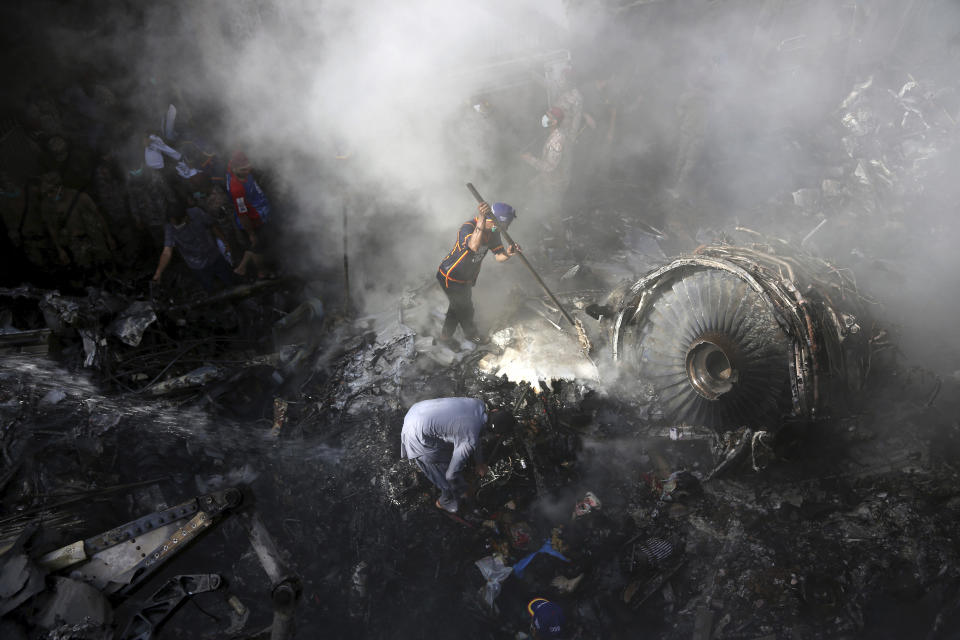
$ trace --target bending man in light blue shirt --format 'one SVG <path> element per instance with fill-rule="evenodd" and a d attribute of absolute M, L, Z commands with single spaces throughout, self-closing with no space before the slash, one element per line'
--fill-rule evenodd
<path fill-rule="evenodd" d="M 480 438 L 484 429 L 508 416 L 503 412 L 493 409 L 489 415 L 483 402 L 478 399 L 457 397 L 426 400 L 414 404 L 405 415 L 401 437 L 401 457 L 413 460 L 430 481 L 442 491 L 435 505 L 452 513 L 458 510 L 458 497 L 465 491 L 467 483 L 463 478 L 462 472 L 469 458 L 473 457 L 477 474 L 482 478 L 488 471 L 480 445 Z"/>

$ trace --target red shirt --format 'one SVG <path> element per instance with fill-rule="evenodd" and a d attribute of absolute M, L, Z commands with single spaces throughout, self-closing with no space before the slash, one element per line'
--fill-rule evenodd
<path fill-rule="evenodd" d="M 230 196 L 233 201 L 237 216 L 247 217 L 251 220 L 255 229 L 263 225 L 261 217 L 255 207 L 247 201 L 245 188 L 242 180 L 240 179 L 231 171 L 230 174 L 231 178 L 230 183 Z"/>

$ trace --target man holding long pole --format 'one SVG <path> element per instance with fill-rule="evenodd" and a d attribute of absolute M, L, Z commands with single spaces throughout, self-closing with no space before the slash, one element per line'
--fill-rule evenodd
<path fill-rule="evenodd" d="M 520 251 L 519 247 L 512 243 L 504 247 L 500 232 L 505 230 L 516 217 L 516 212 L 510 205 L 498 202 L 492 206 L 482 201 L 478 206 L 479 214 L 477 218 L 467 221 L 461 225 L 454 248 L 448 253 L 439 266 L 437 278 L 449 300 L 449 305 L 439 341 L 451 346 L 455 344 L 453 336 L 458 326 L 462 327 L 465 338 L 479 344 L 485 342 L 475 325 L 472 298 L 472 288 L 476 283 L 482 262 L 488 251 L 493 252 L 496 262 L 505 262 Z"/>
<path fill-rule="evenodd" d="M 552 292 L 520 250 L 519 246 L 515 244 L 504 225 L 500 230 L 504 239 L 513 250 L 510 255 L 518 254 L 523 264 L 548 296 L 559 309 L 567 321 L 575 328 L 580 348 L 583 354 L 588 356 L 593 347 L 581 322 L 570 315 Z M 466 186 L 479 204 L 479 207 L 482 213 L 486 204 L 481 196 L 472 183 L 467 183 Z M 499 206 L 510 207 L 501 203 L 496 203 L 493 208 L 494 214 Z"/>

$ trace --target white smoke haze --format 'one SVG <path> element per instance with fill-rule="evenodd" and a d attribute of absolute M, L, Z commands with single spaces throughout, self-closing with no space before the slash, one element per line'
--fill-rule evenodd
<path fill-rule="evenodd" d="M 243 148 L 256 164 L 278 178 L 275 190 L 291 198 L 282 223 L 312 239 L 309 246 L 331 266 L 340 261 L 340 216 L 347 191 L 354 282 L 373 287 L 366 301 L 390 304 L 383 292 L 428 281 L 452 243 L 457 227 L 476 210 L 463 184 L 474 180 L 486 199 L 508 201 L 521 211 L 511 232 L 531 253 L 544 234 L 525 222 L 529 172 L 516 158 L 525 144 L 543 134 L 538 122 L 549 93 L 532 75 L 526 85 L 494 91 L 477 79 L 490 64 L 568 49 L 582 88 L 611 76 L 620 101 L 609 185 L 637 191 L 624 210 L 641 220 L 662 225 L 678 219 L 675 208 L 660 196 L 673 185 L 680 151 L 688 146 L 698 158 L 691 182 L 678 189 L 681 205 L 699 189 L 701 197 L 680 216 L 692 236 L 699 227 L 717 229 L 735 221 L 796 242 L 821 220 L 790 203 L 791 191 L 818 187 L 825 178 L 848 179 L 857 161 L 843 151 L 840 104 L 855 84 L 874 76 L 877 95 L 916 79 L 922 92 L 935 91 L 948 118 L 958 119 L 955 72 L 960 51 L 960 5 L 950 1 L 856 3 L 694 2 L 438 1 L 389 2 L 220 0 L 155 3 L 59 3 L 51 0 L 17 8 L 46 39 L 35 48 L 67 68 L 84 63 L 95 72 L 126 74 L 122 100 L 140 106 L 149 125 L 157 123 L 170 97 L 163 87 L 168 80 L 179 87 L 185 110 L 216 114 L 207 134 L 230 148 Z M 960 271 L 950 250 L 956 239 L 953 205 L 960 194 L 949 174 L 950 159 L 942 156 L 916 168 L 938 167 L 942 179 L 911 188 L 921 197 L 901 202 L 903 231 L 914 233 L 911 243 L 897 246 L 895 227 L 879 245 L 850 241 L 825 255 L 844 267 L 855 249 L 868 258 L 854 265 L 859 281 L 870 282 L 871 260 L 890 260 L 906 279 L 893 284 L 881 274 L 871 294 L 894 305 L 886 310 L 912 334 L 914 346 L 934 358 L 958 351 L 951 327 L 958 308 L 951 292 L 960 291 Z M 472 102 L 485 97 L 513 129 L 500 131 L 502 150 L 477 149 L 484 136 L 465 131 Z M 504 295 L 515 282 L 535 292 L 529 277 L 513 262 L 485 265 L 477 292 L 479 299 Z M 853 208 L 833 214 L 813 244 L 848 234 L 857 225 L 896 224 L 888 210 L 867 219 Z M 580 214 L 603 197 L 603 192 L 571 192 Z M 936 240 L 938 259 L 932 262 L 924 239 Z M 924 144 L 937 143 L 938 129 L 916 139 Z M 915 177 L 910 172 L 898 178 L 906 185 Z M 537 264 L 544 272 L 558 265 Z"/>
<path fill-rule="evenodd" d="M 460 225 L 476 208 L 463 183 L 477 178 L 463 173 L 464 157 L 478 151 L 451 144 L 450 133 L 466 115 L 478 89 L 464 80 L 465 74 L 494 60 L 528 55 L 545 49 L 543 30 L 557 41 L 563 14 L 560 2 L 513 2 L 455 3 L 427 0 L 416 2 L 304 2 L 293 0 L 267 5 L 256 1 L 179 3 L 179 24 L 193 41 L 188 44 L 197 54 L 192 64 L 176 70 L 178 82 L 196 96 L 215 96 L 223 110 L 222 134 L 236 148 L 244 148 L 256 164 L 270 167 L 297 203 L 296 219 L 287 218 L 286 224 L 318 235 L 317 251 L 339 259 L 339 227 L 344 195 L 350 191 L 348 210 L 352 240 L 375 236 L 382 244 L 375 248 L 355 245 L 354 276 L 378 287 L 392 283 L 417 284 L 432 274 Z M 167 30 L 172 13 L 169 7 L 158 7 L 146 20 Z M 150 43 L 160 58 L 176 39 L 166 38 Z M 525 116 L 533 126 L 541 115 L 534 111 Z M 492 201 L 506 199 L 488 190 L 485 195 Z M 404 237 L 404 247 L 393 247 L 395 237 Z"/>
<path fill-rule="evenodd" d="M 816 187 L 830 169 L 823 157 L 811 157 L 812 137 L 840 135 L 823 127 L 841 118 L 839 105 L 853 84 L 887 65 L 892 79 L 907 81 L 911 60 L 918 76 L 934 57 L 924 35 L 945 39 L 955 35 L 959 10 L 949 2 L 927 3 L 924 13 L 908 24 L 900 19 L 913 9 L 896 2 L 848 5 L 840 3 L 647 3 L 603 25 L 589 4 L 533 1 L 515 2 L 311 2 L 292 0 L 269 5 L 251 0 L 180 4 L 181 24 L 196 41 L 197 65 L 180 71 L 195 80 L 195 92 L 215 93 L 224 108 L 224 133 L 262 164 L 270 164 L 296 197 L 301 218 L 293 224 L 321 234 L 317 249 L 336 257 L 342 189 L 364 194 L 348 203 L 352 237 L 374 236 L 383 242 L 353 265 L 377 290 L 390 283 L 416 285 L 430 277 L 462 221 L 472 214 L 474 205 L 462 184 L 485 172 L 522 175 L 524 170 L 514 156 L 496 158 L 496 167 L 478 166 L 492 157 L 466 145 L 476 142 L 458 130 L 478 92 L 475 72 L 493 63 L 573 47 L 573 66 L 588 82 L 619 70 L 616 80 L 624 95 L 614 168 L 639 185 L 657 178 L 629 173 L 634 167 L 660 163 L 667 167 L 661 187 L 668 187 L 684 133 L 679 127 L 700 128 L 699 150 L 710 170 L 696 175 L 716 192 L 710 204 L 697 210 L 700 224 L 715 228 L 735 219 L 776 236 L 782 229 L 770 226 L 770 214 L 793 189 Z M 536 135 L 537 110 L 546 107 L 547 87 L 533 88 L 544 95 L 538 108 L 519 90 L 487 93 L 496 108 L 531 126 L 521 132 Z M 504 294 L 512 283 L 531 284 L 515 265 L 486 265 L 477 293 L 480 301 Z M 529 246 L 538 233 L 523 226 L 523 189 L 501 194 L 477 184 L 488 200 L 508 200 L 522 209 L 514 233 Z M 908 308 L 934 292 L 913 279 Z M 640 218 L 657 218 L 647 201 L 633 208 Z M 784 210 L 784 231 L 798 224 L 793 211 Z M 763 221 L 751 219 L 761 209 Z"/>
<path fill-rule="evenodd" d="M 464 176 L 450 174 L 454 165 L 443 132 L 468 103 L 474 89 L 457 78 L 467 70 L 498 58 L 536 50 L 527 27 L 517 21 L 519 17 L 539 14 L 537 4 L 549 8 L 552 3 L 520 2 L 454 3 L 435 1 L 400 3 L 376 2 L 279 3 L 273 23 L 255 19 L 250 33 L 225 34 L 220 27 L 222 13 L 237 11 L 237 3 L 192 3 L 183 8 L 195 16 L 189 20 L 206 25 L 200 48 L 204 58 L 206 78 L 225 100 L 231 134 L 247 141 L 259 156 L 282 163 L 295 149 L 324 167 L 337 154 L 350 153 L 349 170 L 358 183 L 369 182 L 395 193 L 415 192 L 425 200 L 420 204 L 433 212 L 470 203 L 463 188 Z"/>

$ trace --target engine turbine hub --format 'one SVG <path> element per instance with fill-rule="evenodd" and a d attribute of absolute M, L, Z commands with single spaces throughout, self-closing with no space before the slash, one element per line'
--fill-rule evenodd
<path fill-rule="evenodd" d="M 708 400 L 715 400 L 724 394 L 732 391 L 739 378 L 739 373 L 734 367 L 732 354 L 722 345 L 730 343 L 724 336 L 708 334 L 698 339 L 689 349 L 686 356 L 686 371 L 691 384 L 697 393 Z"/>

